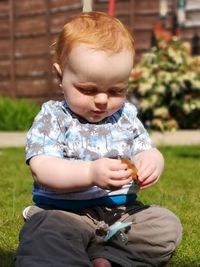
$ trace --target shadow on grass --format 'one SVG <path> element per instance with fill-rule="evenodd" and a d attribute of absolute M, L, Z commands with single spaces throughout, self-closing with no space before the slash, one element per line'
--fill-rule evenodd
<path fill-rule="evenodd" d="M 177 153 L 178 156 L 182 158 L 190 158 L 198 160 L 200 159 L 200 154 L 198 153 Z"/>
<path fill-rule="evenodd" d="M 0 249 L 0 267 L 14 267 L 14 260 L 15 252 L 13 251 L 7 251 Z M 181 262 L 176 263 L 175 261 L 174 263 L 172 259 L 166 266 L 167 267 L 200 267 L 200 265 L 199 261 L 191 261 L 187 263 L 185 262 L 181 263 Z"/>
<path fill-rule="evenodd" d="M 200 159 L 200 146 L 196 146 L 186 147 L 179 146 L 175 147 L 164 147 L 163 152 L 170 155 L 172 152 L 172 156 L 173 155 L 180 158 L 189 158 L 193 159 L 198 160 Z M 162 146 L 161 149 L 162 151 Z"/>
<path fill-rule="evenodd" d="M 193 259 L 195 258 L 188 259 L 190 258 L 186 259 L 183 259 L 179 256 L 178 258 L 177 251 L 175 251 L 172 256 L 170 261 L 164 266 L 167 267 L 200 267 L 200 263 L 198 259 L 197 258 Z"/>
<path fill-rule="evenodd" d="M 182 262 L 177 263 L 173 263 L 173 262 L 166 265 L 166 267 L 200 267 L 200 263 L 196 261 L 190 261 L 192 262 L 184 263 L 180 263 Z"/>
<path fill-rule="evenodd" d="M 14 260 L 15 252 L 13 251 L 8 251 L 2 250 L 0 247 L 0 267 L 14 267 Z"/>

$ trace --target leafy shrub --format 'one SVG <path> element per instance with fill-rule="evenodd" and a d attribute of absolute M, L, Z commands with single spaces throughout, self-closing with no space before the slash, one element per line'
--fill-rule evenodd
<path fill-rule="evenodd" d="M 38 104 L 22 99 L 21 100 L 13 99 L 6 97 L 0 97 L 0 130 L 3 131 L 25 131 L 29 129 L 32 123 L 35 116 L 38 112 L 40 108 Z"/>
<path fill-rule="evenodd" d="M 137 101 L 139 110 L 141 115 L 141 119 L 147 127 L 163 131 L 180 128 L 181 129 L 195 129 L 200 128 L 200 57 L 192 57 L 190 45 L 187 43 L 182 43 L 178 38 L 170 40 L 169 42 L 162 39 L 158 40 L 157 46 L 152 48 L 148 53 L 144 54 L 141 60 L 132 71 L 129 83 L 129 97 Z"/>

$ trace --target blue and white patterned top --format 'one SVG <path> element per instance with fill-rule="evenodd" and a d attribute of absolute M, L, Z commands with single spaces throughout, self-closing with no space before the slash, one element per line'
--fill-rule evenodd
<path fill-rule="evenodd" d="M 135 154 L 148 149 L 153 146 L 152 142 L 147 132 L 138 118 L 136 108 L 130 103 L 126 102 L 119 111 L 99 122 L 95 123 L 91 123 L 78 116 L 71 111 L 65 101 L 48 101 L 42 105 L 42 109 L 36 117 L 32 126 L 27 135 L 26 154 L 26 158 L 27 164 L 33 156 L 40 155 L 49 155 L 70 160 L 95 160 L 103 157 L 114 158 L 122 158 L 133 159 Z M 37 205 L 53 205 L 59 208 L 67 210 L 79 209 L 99 205 L 104 205 L 108 206 L 119 205 L 134 201 L 136 198 L 137 185 L 133 182 L 115 191 L 105 190 L 95 186 L 80 192 L 66 193 L 56 192 L 42 187 L 34 182 L 33 189 L 33 199 Z"/>

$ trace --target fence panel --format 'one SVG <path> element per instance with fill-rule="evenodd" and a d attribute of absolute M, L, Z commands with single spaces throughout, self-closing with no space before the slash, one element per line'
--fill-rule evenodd
<path fill-rule="evenodd" d="M 0 0 L 0 95 L 8 95 L 16 97 L 25 97 L 39 102 L 51 98 L 56 99 L 61 97 L 61 93 L 56 81 L 56 77 L 52 73 L 52 62 L 53 50 L 51 46 L 62 27 L 72 16 L 82 11 L 82 0 Z M 155 23 L 159 18 L 159 0 L 144 0 L 140 1 L 134 0 L 116 0 L 115 11 L 115 16 L 125 23 L 130 30 L 134 35 L 136 50 L 136 62 L 140 59 L 141 55 L 150 48 L 151 44 L 152 29 Z M 200 35 L 200 24 L 198 19 L 200 10 L 200 1 L 196 0 L 188 0 L 187 11 L 187 27 L 182 32 L 182 38 L 186 40 L 191 41 L 195 34 Z M 166 26 L 168 29 L 172 28 L 173 18 L 173 11 L 177 2 L 173 0 L 168 0 L 168 16 L 166 20 Z M 93 0 L 93 9 L 96 11 L 108 12 L 108 0 Z"/>

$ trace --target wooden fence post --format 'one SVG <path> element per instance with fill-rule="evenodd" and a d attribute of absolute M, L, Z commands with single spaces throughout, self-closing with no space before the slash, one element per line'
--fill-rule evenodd
<path fill-rule="evenodd" d="M 92 11 L 92 8 L 93 0 L 83 0 L 83 6 L 82 11 L 84 12 L 88 12 Z"/>
<path fill-rule="evenodd" d="M 15 38 L 14 31 L 14 0 L 9 0 L 9 18 L 10 36 L 10 68 L 11 86 L 11 95 L 12 97 L 16 97 L 17 95 L 16 88 L 16 79 L 15 62 L 15 49 L 14 42 Z"/>

